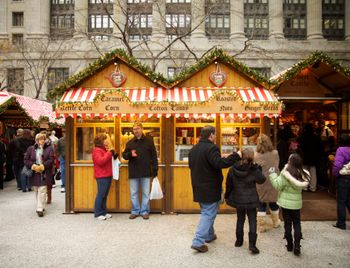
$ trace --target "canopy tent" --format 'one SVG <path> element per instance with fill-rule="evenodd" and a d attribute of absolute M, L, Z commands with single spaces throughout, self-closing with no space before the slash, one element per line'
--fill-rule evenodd
<path fill-rule="evenodd" d="M 225 87 L 177 87 L 173 88 L 153 87 L 147 88 L 131 88 L 108 89 L 94 88 L 72 88 L 66 92 L 56 106 L 56 110 L 57 116 L 63 115 L 75 117 L 98 116 L 102 117 L 107 116 L 122 116 L 128 114 L 139 116 L 159 116 L 164 115 L 169 118 L 172 115 L 177 116 L 199 116 L 205 114 L 211 116 L 219 115 L 223 116 L 242 117 L 262 117 L 266 116 L 270 117 L 277 116 L 281 111 L 281 104 L 273 92 L 261 87 L 238 88 L 232 87 L 227 88 Z"/>
<path fill-rule="evenodd" d="M 20 95 L 5 91 L 0 91 L 0 119 L 6 123 L 14 124 L 17 121 L 20 125 L 17 126 L 38 126 L 41 122 L 46 121 L 50 124 L 55 125 L 64 125 L 64 119 L 57 119 L 54 112 L 52 108 L 52 104 L 47 102 L 31 98 L 26 96 Z"/>

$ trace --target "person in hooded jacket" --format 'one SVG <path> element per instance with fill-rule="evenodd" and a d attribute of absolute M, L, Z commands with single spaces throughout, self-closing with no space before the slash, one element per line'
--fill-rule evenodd
<path fill-rule="evenodd" d="M 294 254 L 299 257 L 300 253 L 300 241 L 302 237 L 300 217 L 300 211 L 302 207 L 302 189 L 308 186 L 310 179 L 310 174 L 307 170 L 303 169 L 303 164 L 301 156 L 296 153 L 290 155 L 287 163 L 281 172 L 279 177 L 272 166 L 269 171 L 269 178 L 274 188 L 279 192 L 278 196 L 277 203 L 282 209 L 282 213 L 284 221 L 284 227 L 285 231 L 284 238 L 288 241 L 286 246 L 288 251 L 293 251 L 292 224 L 294 229 Z"/>
<path fill-rule="evenodd" d="M 249 227 L 249 250 L 254 254 L 258 254 L 260 250 L 256 247 L 257 233 L 257 209 L 259 206 L 259 197 L 256 188 L 256 184 L 260 184 L 264 183 L 266 179 L 262 172 L 262 170 L 260 166 L 254 163 L 254 150 L 251 148 L 245 148 L 242 152 L 242 159 L 231 167 L 228 173 L 226 181 L 226 186 L 225 199 L 227 204 L 236 208 L 237 212 L 236 235 L 235 247 L 241 247 L 243 244 L 245 215 L 248 215 Z"/>
<path fill-rule="evenodd" d="M 341 134 L 339 142 L 340 145 L 336 152 L 333 165 L 332 174 L 336 179 L 337 201 L 337 222 L 333 226 L 340 229 L 345 230 L 346 228 L 346 207 L 350 214 L 350 177 L 349 170 L 342 172 L 343 167 L 350 162 L 350 134 Z"/>
<path fill-rule="evenodd" d="M 33 175 L 29 177 L 30 183 L 34 188 L 35 193 L 37 202 L 36 207 L 36 211 L 39 217 L 44 217 L 45 206 L 47 198 L 47 187 L 52 186 L 53 171 L 54 157 L 54 148 L 50 144 L 46 143 L 46 134 L 40 133 L 35 136 L 36 143 L 32 146 L 28 147 L 24 159 L 24 165 L 29 169 L 33 169 Z"/>

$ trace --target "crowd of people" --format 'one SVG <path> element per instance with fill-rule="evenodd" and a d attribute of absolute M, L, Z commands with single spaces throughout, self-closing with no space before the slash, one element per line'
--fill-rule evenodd
<path fill-rule="evenodd" d="M 267 217 L 269 212 L 273 228 L 281 227 L 280 210 L 284 221 L 284 238 L 287 242 L 286 247 L 288 251 L 293 251 L 296 256 L 300 256 L 302 233 L 300 216 L 303 190 L 316 191 L 320 177 L 327 176 L 321 168 L 328 156 L 335 148 L 334 134 L 321 123 L 319 129 L 314 129 L 313 124 L 306 124 L 298 137 L 287 124 L 279 133 L 276 151 L 269 137 L 263 133 L 258 136 L 256 150 L 251 147 L 244 148 L 225 157 L 221 156 L 220 148 L 216 144 L 216 128 L 208 125 L 202 128 L 198 142 L 191 149 L 188 156 L 194 202 L 198 202 L 200 207 L 200 219 L 190 248 L 202 253 L 209 251 L 207 245 L 218 238 L 215 232 L 214 224 L 220 205 L 224 202 L 236 209 L 237 213 L 235 247 L 242 247 L 244 239 L 244 223 L 247 215 L 249 226 L 248 239 L 250 253 L 258 255 L 259 251 L 256 245 L 258 234 L 268 230 Z M 16 138 L 12 140 L 8 146 L 12 154 L 13 171 L 16 178 L 18 189 L 24 192 L 34 189 L 36 200 L 36 211 L 39 217 L 44 216 L 46 205 L 51 202 L 51 192 L 54 172 L 55 156 L 59 156 L 62 182 L 61 192 L 64 192 L 65 138 L 57 139 L 52 131 L 50 137 L 47 132 L 39 132 L 34 139 L 29 129 L 18 129 Z M 156 150 L 152 139 L 143 134 L 143 125 L 139 122 L 134 122 L 133 129 L 134 138 L 128 141 L 122 155 L 128 162 L 128 167 L 131 207 L 129 219 L 132 220 L 140 216 L 147 221 L 150 216 L 150 182 L 158 173 L 158 163 Z M 107 198 L 111 186 L 113 174 L 112 159 L 116 159 L 118 155 L 108 133 L 99 133 L 95 136 L 92 157 L 94 168 L 94 175 L 97 185 L 97 192 L 94 205 L 94 218 L 103 221 L 112 217 L 107 211 Z M 346 208 L 350 213 L 350 134 L 341 134 L 338 147 L 335 153 L 332 175 L 336 178 L 337 196 L 337 221 L 334 227 L 344 230 L 346 226 Z M 0 160 L 2 164 L 7 161 L 5 154 L 5 146 L 0 142 Z M 223 179 L 222 168 L 230 168 L 227 175 L 225 194 L 222 187 Z M 141 200 L 139 200 L 139 191 L 140 187 L 142 192 Z"/>
<path fill-rule="evenodd" d="M 18 128 L 16 132 L 16 136 L 6 144 L 0 140 L 0 188 L 3 189 L 4 171 L 6 169 L 6 180 L 16 179 L 16 186 L 19 191 L 28 192 L 34 190 L 37 202 L 36 211 L 41 218 L 45 209 L 45 204 L 50 204 L 52 200 L 52 186 L 55 185 L 54 174 L 59 172 L 58 162 L 58 158 L 64 158 L 64 137 L 60 139 L 56 138 L 54 129 L 51 133 L 44 130 L 36 134 L 34 130 Z M 65 192 L 64 182 L 64 172 L 60 172 L 63 176 L 61 176 L 62 181 L 61 192 Z"/>

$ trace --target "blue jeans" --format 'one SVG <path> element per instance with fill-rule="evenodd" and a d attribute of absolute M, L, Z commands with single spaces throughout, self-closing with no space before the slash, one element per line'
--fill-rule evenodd
<path fill-rule="evenodd" d="M 98 190 L 95 201 L 94 210 L 94 216 L 97 217 L 102 215 L 106 215 L 107 211 L 106 202 L 107 202 L 107 198 L 111 184 L 112 178 L 110 177 L 106 177 L 108 178 L 100 178 L 96 179 Z"/>
<path fill-rule="evenodd" d="M 130 178 L 129 180 L 130 186 L 130 190 L 132 207 L 131 214 L 140 215 L 142 215 L 149 214 L 150 210 L 149 206 L 150 188 L 150 178 Z M 142 190 L 142 201 L 140 206 L 139 197 L 139 188 L 141 184 Z"/>
<path fill-rule="evenodd" d="M 346 227 L 346 209 L 347 207 L 349 214 L 350 212 L 350 179 L 349 177 L 345 178 L 339 177 L 336 179 L 337 199 L 337 226 L 344 227 Z"/>
<path fill-rule="evenodd" d="M 65 160 L 60 154 L 59 158 L 60 164 L 60 172 L 61 184 L 61 188 L 64 188 L 65 186 Z"/>
<path fill-rule="evenodd" d="M 275 211 L 279 210 L 279 207 L 276 202 L 264 203 L 266 202 L 259 202 L 259 206 L 258 211 L 261 212 L 266 212 L 267 203 L 269 206 L 271 211 Z"/>
<path fill-rule="evenodd" d="M 25 175 L 21 174 L 21 183 L 22 191 L 26 191 L 28 188 L 28 190 L 31 189 L 31 184 L 30 186 L 29 178 Z"/>
<path fill-rule="evenodd" d="M 215 202 L 213 203 L 200 203 L 201 215 L 200 219 L 194 238 L 192 242 L 192 246 L 200 247 L 201 246 L 207 241 L 212 239 L 215 233 L 214 228 L 214 223 L 218 210 L 219 206 L 219 202 Z"/>

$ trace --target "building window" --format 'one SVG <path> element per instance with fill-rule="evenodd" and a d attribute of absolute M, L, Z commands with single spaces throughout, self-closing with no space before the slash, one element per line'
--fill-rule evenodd
<path fill-rule="evenodd" d="M 90 15 L 89 18 L 89 25 L 90 29 L 104 29 L 113 28 L 113 22 L 110 16 L 108 15 Z"/>
<path fill-rule="evenodd" d="M 166 33 L 168 36 L 168 40 L 171 40 L 180 36 L 186 36 L 190 34 L 191 30 L 191 1 L 180 0 L 176 1 L 177 0 L 166 1 L 166 13 L 165 17 Z"/>
<path fill-rule="evenodd" d="M 23 34 L 13 34 L 12 37 L 12 44 L 15 46 L 22 46 L 23 44 Z"/>
<path fill-rule="evenodd" d="M 182 68 L 176 67 L 168 67 L 167 70 L 167 76 L 168 78 L 172 78 L 176 75 L 181 72 Z"/>
<path fill-rule="evenodd" d="M 12 15 L 12 25 L 15 26 L 23 26 L 24 22 L 24 17 L 23 12 L 13 12 Z"/>
<path fill-rule="evenodd" d="M 251 67 L 251 69 L 257 72 L 261 75 L 267 78 L 270 78 L 271 74 L 271 68 L 263 67 Z"/>
<path fill-rule="evenodd" d="M 306 4 L 305 0 L 284 0 L 283 8 L 284 24 L 284 34 L 287 39 L 293 39 L 297 40 L 306 39 Z"/>
<path fill-rule="evenodd" d="M 90 38 L 94 41 L 106 41 L 110 40 L 110 36 L 106 35 L 90 35 Z"/>
<path fill-rule="evenodd" d="M 140 35 L 134 34 L 136 35 L 129 35 L 129 40 L 134 41 L 140 41 L 142 40 L 147 41 L 145 40 L 150 40 L 150 37 L 152 36 L 148 35 L 144 35 L 138 34 Z"/>
<path fill-rule="evenodd" d="M 14 69 L 9 69 L 7 70 L 8 76 L 7 78 L 8 88 L 7 90 L 16 94 L 23 95 L 24 91 L 24 69 L 22 68 L 18 68 Z"/>
<path fill-rule="evenodd" d="M 69 68 L 49 68 L 48 73 L 48 91 L 52 90 L 54 88 L 59 84 L 69 78 Z"/>
<path fill-rule="evenodd" d="M 113 0 L 89 0 L 89 3 L 92 4 L 106 4 L 113 3 Z"/>
<path fill-rule="evenodd" d="M 131 28 L 152 28 L 152 15 L 150 14 L 135 14 L 137 15 L 132 15 L 128 16 L 128 21 L 130 29 Z"/>
<path fill-rule="evenodd" d="M 70 4 L 74 4 L 75 1 L 73 0 L 52 0 L 51 3 L 55 5 L 57 4 L 58 5 Z"/>
<path fill-rule="evenodd" d="M 127 3 L 130 4 L 147 3 L 152 3 L 152 0 L 127 0 Z"/>
<path fill-rule="evenodd" d="M 205 0 L 205 12 L 206 16 L 205 25 L 206 34 L 209 39 L 225 39 L 229 38 L 230 34 L 230 2 L 225 0 Z"/>
<path fill-rule="evenodd" d="M 269 17 L 268 0 L 244 0 L 244 22 L 245 34 L 248 39 L 267 39 L 269 34 L 269 30 L 268 23 Z"/>
<path fill-rule="evenodd" d="M 322 8 L 323 30 L 323 34 L 326 39 L 331 40 L 344 40 L 345 32 L 345 4 L 344 0 L 322 0 Z"/>
<path fill-rule="evenodd" d="M 50 30 L 51 38 L 56 39 L 68 39 L 73 36 L 74 28 L 74 0 L 51 0 Z"/>

